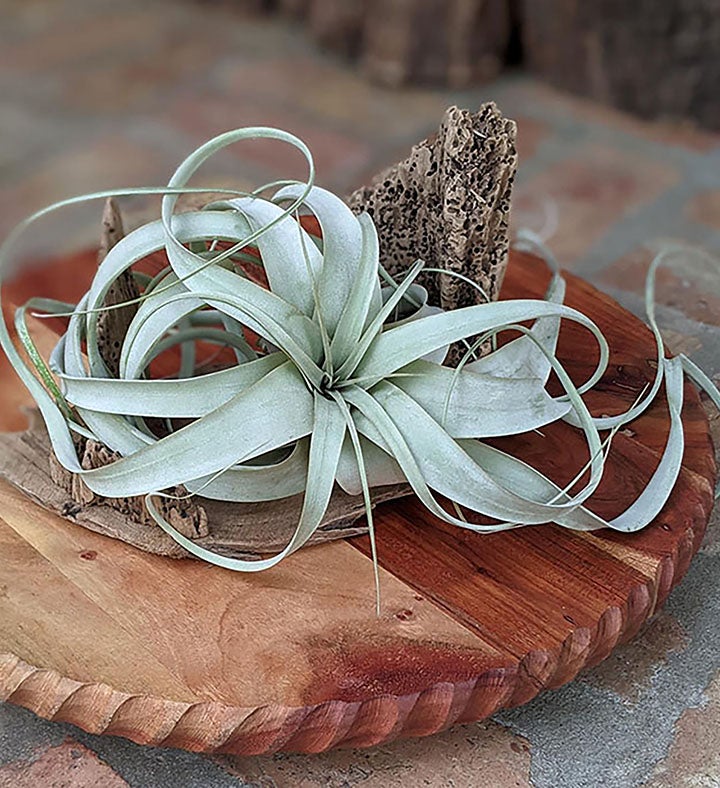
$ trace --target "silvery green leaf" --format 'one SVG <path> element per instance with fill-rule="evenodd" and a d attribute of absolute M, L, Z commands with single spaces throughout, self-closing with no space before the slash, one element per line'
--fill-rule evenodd
<path fill-rule="evenodd" d="M 385 382 L 375 387 L 372 395 L 403 435 L 429 487 L 452 500 L 498 520 L 531 524 L 552 521 L 557 513 L 577 505 L 592 492 L 593 487 L 590 483 L 582 493 L 574 496 L 572 503 L 548 504 L 544 502 L 530 502 L 489 476 L 436 421 L 411 398 L 393 384 Z M 415 427 L 409 430 L 410 423 Z"/>
<path fill-rule="evenodd" d="M 362 241 L 359 261 L 350 292 L 332 339 L 331 350 L 335 366 L 339 368 L 347 361 L 348 357 L 355 349 L 364 331 L 380 311 L 382 304 L 377 270 L 379 257 L 379 244 L 376 228 L 368 214 L 361 214 L 358 218 Z"/>
<path fill-rule="evenodd" d="M 468 370 L 510 378 L 519 374 L 536 377 L 546 384 L 551 368 L 546 355 L 539 350 L 538 343 L 550 353 L 555 355 L 561 320 L 560 316 L 551 316 L 537 319 L 531 329 L 535 342 L 528 336 L 522 336 L 503 345 L 493 352 L 467 365 Z M 565 280 L 555 271 L 546 292 L 545 299 L 548 303 L 563 304 L 566 289 Z"/>
<path fill-rule="evenodd" d="M 259 381 L 198 420 L 111 465 L 83 472 L 83 479 L 90 489 L 98 494 L 110 497 L 126 497 L 145 494 L 206 476 L 308 435 L 313 430 L 312 399 L 302 377 L 292 365 L 286 362 L 270 372 Z M 278 414 L 277 404 L 284 401 L 292 402 L 294 406 Z"/>
<path fill-rule="evenodd" d="M 258 464 L 235 465 L 214 477 L 206 477 L 186 482 L 186 486 L 191 493 L 198 493 L 210 499 L 248 503 L 276 500 L 295 495 L 304 491 L 307 477 L 309 438 L 303 438 L 297 442 L 287 457 L 277 462 Z"/>
<path fill-rule="evenodd" d="M 318 293 L 323 312 L 323 317 L 329 334 L 333 336 L 346 303 L 350 297 L 360 260 L 364 241 L 362 226 L 357 218 L 343 201 L 329 191 L 315 186 L 303 197 L 304 187 L 300 184 L 283 187 L 274 195 L 273 200 L 278 203 L 302 198 L 304 206 L 310 209 L 318 220 L 322 233 L 322 265 L 318 283 Z"/>
<path fill-rule="evenodd" d="M 364 378 L 376 377 L 382 379 L 408 364 L 439 348 L 468 337 L 508 325 L 543 317 L 559 316 L 574 320 L 589 329 L 596 338 L 600 347 L 602 368 L 606 368 L 608 352 L 604 338 L 594 322 L 581 313 L 571 308 L 538 300 L 520 299 L 511 301 L 490 303 L 467 307 L 426 317 L 422 322 L 416 321 L 390 329 L 377 336 L 363 357 L 358 367 L 358 375 Z"/>
<path fill-rule="evenodd" d="M 287 546 L 278 554 L 270 558 L 251 561 L 231 558 L 214 553 L 200 546 L 177 531 L 165 520 L 154 505 L 150 496 L 147 500 L 148 509 L 158 524 L 182 546 L 192 554 L 209 562 L 228 569 L 248 572 L 268 569 L 305 544 L 319 526 L 327 509 L 334 483 L 336 469 L 346 429 L 345 420 L 332 401 L 316 393 L 314 399 L 313 431 L 310 440 L 307 476 L 303 506 L 297 528 Z"/>
<path fill-rule="evenodd" d="M 292 217 L 286 215 L 282 209 L 270 202 L 259 198 L 236 198 L 227 202 L 249 220 L 250 228 L 255 231 L 271 224 L 268 230 L 258 237 L 257 243 L 271 291 L 295 306 L 301 312 L 310 317 L 314 311 L 313 280 L 319 277 L 323 264 L 323 257 L 306 232 Z"/>
<path fill-rule="evenodd" d="M 77 408 L 78 414 L 99 441 L 112 450 L 124 455 L 132 454 L 152 442 L 153 439 L 125 418 L 89 409 Z M 87 294 L 79 303 L 77 309 L 71 317 L 65 339 L 60 374 L 66 374 L 76 377 L 87 376 L 82 349 L 83 310 L 87 307 Z M 103 373 L 108 374 L 101 361 Z"/>
<path fill-rule="evenodd" d="M 720 395 L 710 379 L 684 357 L 667 360 L 654 313 L 654 276 L 662 254 L 650 266 L 646 290 L 647 317 L 657 345 L 658 369 L 651 387 L 624 414 L 593 418 L 581 396 L 604 374 L 608 359 L 607 342 L 591 319 L 562 304 L 566 287 L 555 259 L 531 238 L 524 239 L 548 261 L 553 274 L 544 300 L 523 299 L 485 304 L 444 313 L 427 302 L 427 291 L 414 282 L 424 263 L 418 262 L 397 282 L 380 265 L 377 233 L 369 215 L 354 216 L 338 197 L 314 186 L 314 165 L 308 149 L 295 136 L 265 127 L 230 131 L 201 146 L 182 163 L 165 189 L 132 189 L 129 194 L 163 193 L 162 219 L 131 232 L 106 255 L 86 295 L 74 306 L 37 298 L 16 311 L 16 327 L 30 364 L 15 350 L 4 322 L 0 328 L 0 343 L 37 402 L 59 462 L 103 496 L 147 495 L 147 507 L 160 526 L 194 555 L 229 569 L 256 571 L 268 568 L 306 543 L 323 520 L 335 480 L 347 493 L 364 496 L 377 583 L 378 576 L 370 487 L 407 481 L 427 509 L 450 524 L 483 533 L 551 521 L 578 531 L 601 527 L 633 532 L 653 521 L 666 501 L 682 468 L 683 436 L 681 416 L 684 372 L 709 393 L 719 407 Z M 253 563 L 215 555 L 177 532 L 162 516 L 154 502 L 164 489 L 183 484 L 194 494 L 236 502 L 271 501 L 305 491 L 302 515 L 288 546 L 279 555 Z M 203 162 L 228 144 L 257 137 L 282 141 L 299 149 L 308 163 L 308 181 L 286 185 L 269 201 L 259 196 L 276 183 L 249 195 L 226 189 L 229 198 L 175 217 L 176 200 Z M 614 430 L 646 410 L 665 381 L 671 426 L 665 450 L 648 485 L 626 511 L 607 523 L 585 506 L 600 482 Z M 574 480 L 563 489 L 531 466 L 474 438 L 516 434 L 560 419 L 580 427 L 588 446 Z M 120 274 L 148 255 L 164 249 L 171 264 L 154 277 L 136 276 L 144 290 L 122 346 L 119 380 L 111 377 L 100 352 L 98 322 L 107 294 Z M 570 319 L 586 327 L 599 346 L 599 361 L 590 378 L 577 387 L 555 355 L 561 319 Z M 30 307 L 70 316 L 68 328 L 46 364 L 35 347 L 25 319 Z M 490 338 L 509 329 L 523 335 L 476 361 L 451 369 L 440 365 L 449 344 Z M 123 455 L 115 463 L 88 471 L 79 466 L 70 431 L 95 439 Z M 205 375 L 195 353 L 198 341 L 234 350 L 234 365 Z M 0 249 L 0 281 L 17 236 L 51 210 L 117 193 L 103 192 L 58 203 L 24 220 Z M 173 379 L 147 380 L 148 364 L 170 348 L 180 348 L 180 368 Z M 258 247 L 270 287 L 264 289 L 232 266 L 257 261 L 242 250 Z M 499 521 L 488 525 L 470 523 L 442 506 L 436 495 Z M 300 210 L 313 212 L 322 227 L 322 241 L 316 244 L 294 219 Z M 552 399 L 543 388 L 552 370 L 565 392 Z M 161 419 L 169 433 L 161 439 L 149 429 L 145 417 Z M 246 331 L 258 334 L 258 350 L 250 345 Z M 464 276 L 431 267 L 428 274 Z M 612 429 L 602 441 L 598 429 Z M 179 427 L 175 419 L 194 420 Z"/>
<path fill-rule="evenodd" d="M 274 354 L 222 370 L 186 379 L 143 380 L 78 377 L 61 374 L 68 402 L 82 408 L 108 413 L 125 414 L 149 417 L 193 418 L 205 415 L 226 402 L 238 393 L 250 387 L 286 360 L 283 354 Z"/>
<path fill-rule="evenodd" d="M 454 438 L 487 437 L 515 434 L 535 429 L 559 419 L 571 409 L 570 404 L 556 401 L 545 390 L 542 381 L 536 378 L 502 377 L 475 372 L 467 367 L 458 371 L 420 360 L 401 369 L 410 376 L 394 379 L 395 385 L 407 393 L 419 404 Z"/>
<path fill-rule="evenodd" d="M 338 370 L 338 376 L 342 379 L 348 379 L 356 369 L 383 328 L 385 322 L 410 288 L 414 280 L 422 269 L 423 265 L 422 261 L 417 261 L 409 270 L 404 280 L 388 298 L 375 315 L 370 315 L 370 321 L 347 358 Z"/>
<path fill-rule="evenodd" d="M 413 283 L 409 288 L 404 300 L 399 303 L 391 323 L 385 323 L 386 330 L 395 326 L 423 319 L 429 316 L 442 313 L 444 309 L 428 304 L 428 292 L 423 286 Z M 450 346 L 443 346 L 423 356 L 422 359 L 438 364 L 443 364 Z M 387 296 L 392 292 L 392 288 L 382 288 L 383 303 L 387 300 Z"/>
<path fill-rule="evenodd" d="M 366 477 L 370 487 L 374 487 L 402 483 L 406 481 L 405 476 L 397 462 L 393 457 L 370 440 L 360 436 L 360 444 L 366 467 Z M 343 490 L 350 495 L 360 495 L 362 491 L 362 484 L 356 456 L 350 438 L 346 437 L 342 450 L 336 474 L 336 480 Z"/>
<path fill-rule="evenodd" d="M 192 296 L 183 283 L 179 282 L 174 274 L 170 274 L 161 284 L 157 291 L 144 299 L 130 323 L 122 346 L 120 358 L 120 375 L 124 378 L 139 378 L 148 363 L 156 344 L 162 340 L 167 331 L 189 315 L 203 306 L 202 300 Z M 177 299 L 178 294 L 185 297 L 181 300 Z"/>
<path fill-rule="evenodd" d="M 649 524 L 660 512 L 674 487 L 681 469 L 684 450 L 684 438 L 681 414 L 683 399 L 683 389 L 682 360 L 678 358 L 663 359 L 667 399 L 670 416 L 670 430 L 661 460 L 653 475 L 641 494 L 633 504 L 620 515 L 609 522 L 610 527 L 618 531 L 630 532 L 638 530 Z"/>

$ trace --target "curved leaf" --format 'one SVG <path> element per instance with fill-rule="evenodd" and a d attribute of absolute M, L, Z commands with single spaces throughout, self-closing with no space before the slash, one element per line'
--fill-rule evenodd
<path fill-rule="evenodd" d="M 259 381 L 198 420 L 111 465 L 83 472 L 83 478 L 89 488 L 100 495 L 115 497 L 142 495 L 209 475 L 310 434 L 313 428 L 312 399 L 302 377 L 292 365 L 286 362 L 267 374 Z M 294 406 L 278 418 L 276 411 L 277 402 L 290 401 Z"/>
<path fill-rule="evenodd" d="M 454 438 L 476 438 L 516 434 L 539 428 L 564 416 L 571 408 L 571 404 L 555 401 L 545 390 L 540 380 L 533 378 L 503 378 L 475 372 L 466 368 L 456 373 L 454 369 L 419 360 L 401 369 L 410 376 L 395 378 L 395 385 L 409 395 Z M 446 400 L 449 405 L 446 412 Z"/>

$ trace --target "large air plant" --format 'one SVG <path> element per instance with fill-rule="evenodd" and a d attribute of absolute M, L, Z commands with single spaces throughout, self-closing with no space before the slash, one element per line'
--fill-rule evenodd
<path fill-rule="evenodd" d="M 655 262 L 648 278 L 648 316 L 657 340 L 658 364 L 654 383 L 625 414 L 595 419 L 581 396 L 603 376 L 609 348 L 597 326 L 582 313 L 563 305 L 564 282 L 555 264 L 546 300 L 515 300 L 481 304 L 447 312 L 427 305 L 427 292 L 414 281 L 424 264 L 418 261 L 401 281 L 393 281 L 379 263 L 378 237 L 369 215 L 355 216 L 338 197 L 313 185 L 312 157 L 301 140 L 272 129 L 245 129 L 224 134 L 201 147 L 181 165 L 165 190 L 130 190 L 163 193 L 162 218 L 130 233 L 103 260 L 89 290 L 76 306 L 36 299 L 17 311 L 16 326 L 35 368 L 26 365 L 3 324 L 0 337 L 6 352 L 38 403 L 58 461 L 99 495 L 108 497 L 145 496 L 150 513 L 161 527 L 193 555 L 230 569 L 253 572 L 268 568 L 305 544 L 322 522 L 335 482 L 349 494 L 363 495 L 374 550 L 371 487 L 406 481 L 430 512 L 459 527 L 484 532 L 549 522 L 580 530 L 608 527 L 623 531 L 640 530 L 658 514 L 673 487 L 681 465 L 683 371 L 720 400 L 710 380 L 684 357 L 667 358 L 654 320 L 652 301 Z M 239 560 L 211 553 L 176 531 L 162 516 L 154 500 L 176 484 L 209 498 L 241 502 L 271 501 L 304 492 L 304 503 L 296 530 L 283 552 L 263 560 Z M 219 148 L 248 137 L 268 137 L 294 145 L 305 154 L 310 170 L 307 182 L 286 182 L 269 198 L 266 189 L 250 195 L 228 192 L 228 198 L 189 213 L 174 214 L 177 199 L 198 167 Z M 672 423 L 664 456 L 645 490 L 628 510 L 608 523 L 582 506 L 598 485 L 613 431 L 645 411 L 664 382 Z M 481 441 L 485 438 L 535 430 L 560 418 L 583 430 L 587 443 L 586 482 L 579 491 L 560 487 L 525 463 Z M 169 266 L 145 285 L 123 343 L 117 377 L 111 376 L 98 348 L 98 316 L 111 286 L 124 271 L 155 251 L 166 250 Z M 576 388 L 554 354 L 562 318 L 581 323 L 599 347 L 599 364 L 590 379 Z M 28 308 L 71 317 L 47 367 L 35 349 L 24 321 Z M 87 471 L 78 462 L 72 432 L 90 437 L 122 455 L 115 463 Z M 235 364 L 201 375 L 193 362 L 197 339 L 233 348 Z M 176 379 L 150 379 L 147 370 L 153 359 L 173 344 L 181 347 L 183 361 Z M 238 263 L 248 246 L 257 248 L 269 287 L 256 283 Z M 476 352 L 506 328 L 520 331 L 519 337 L 485 355 Z M 467 353 L 456 369 L 442 365 L 449 344 L 465 341 Z M 296 218 L 311 212 L 321 227 L 321 240 L 308 234 Z M 566 392 L 555 399 L 544 388 L 553 369 Z M 460 506 L 496 520 L 483 526 L 466 522 Z M 112 195 L 109 191 L 63 202 L 28 219 L 16 233 L 48 211 L 69 203 Z M 163 420 L 165 435 L 148 427 L 148 419 Z M 436 494 L 456 504 L 452 512 L 439 503 Z"/>

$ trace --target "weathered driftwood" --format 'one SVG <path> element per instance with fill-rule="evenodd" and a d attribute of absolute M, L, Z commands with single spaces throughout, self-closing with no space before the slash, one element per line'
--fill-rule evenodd
<path fill-rule="evenodd" d="M 187 557 L 187 552 L 145 516 L 141 516 L 136 506 L 124 499 L 81 498 L 74 493 L 69 473 L 58 476 L 51 472 L 47 459 L 52 452 L 44 425 L 36 410 L 30 413 L 30 425 L 26 433 L 0 433 L 0 475 L 41 505 L 88 529 L 126 542 L 145 551 L 176 558 Z M 203 505 L 191 502 L 203 515 L 210 528 L 201 533 L 192 533 L 191 517 L 183 516 L 184 509 L 175 501 L 170 501 L 171 509 L 164 511 L 175 526 L 199 545 L 225 555 L 252 558 L 262 554 L 278 552 L 287 544 L 299 519 L 302 505 L 302 494 L 291 498 L 257 504 L 237 504 L 199 498 Z M 310 545 L 367 532 L 362 496 L 348 496 L 336 487 L 321 527 L 310 540 Z M 376 504 L 409 494 L 409 488 L 403 484 L 374 489 L 372 501 Z"/>
<path fill-rule="evenodd" d="M 509 0 L 376 0 L 362 4 L 365 10 L 360 57 L 364 71 L 373 81 L 392 86 L 414 83 L 426 83 L 461 87 L 495 78 L 503 67 L 511 33 L 511 14 Z"/>
<path fill-rule="evenodd" d="M 50 450 L 50 475 L 54 483 L 69 493 L 74 502 L 83 507 L 105 505 L 117 511 L 119 515 L 129 518 L 139 525 L 156 529 L 157 525 L 148 512 L 142 496 L 117 498 L 107 498 L 97 495 L 90 490 L 79 475 L 70 473 L 61 466 Z M 207 511 L 194 499 L 182 497 L 187 495 L 187 489 L 181 486 L 175 486 L 164 491 L 176 498 L 156 498 L 156 505 L 167 521 L 186 537 L 193 539 L 209 535 Z M 102 444 L 91 440 L 86 440 L 78 445 L 82 467 L 88 470 L 104 466 L 121 459 L 121 454 L 110 450 Z"/>
<path fill-rule="evenodd" d="M 119 363 L 122 341 L 133 318 L 137 311 L 138 305 L 135 301 L 140 295 L 137 285 L 130 270 L 125 270 L 112 284 L 104 301 L 104 307 L 113 307 L 121 303 L 126 305 L 102 312 L 98 318 L 98 349 L 111 375 L 115 377 L 119 374 Z M 105 204 L 102 219 L 101 241 L 98 256 L 99 265 L 107 254 L 125 235 L 120 211 L 114 200 L 108 199 Z"/>
<path fill-rule="evenodd" d="M 414 146 L 408 158 L 381 173 L 370 186 L 357 189 L 348 200 L 356 213 L 365 210 L 372 216 L 378 229 L 382 262 L 392 275 L 401 275 L 420 257 L 430 266 L 462 274 L 478 284 L 492 301 L 498 296 L 506 268 L 509 245 L 508 222 L 512 186 L 517 164 L 516 123 L 503 117 L 494 103 L 487 103 L 476 114 L 453 107 L 448 109 L 437 134 Z M 418 280 L 428 289 L 430 301 L 448 310 L 482 302 L 483 298 L 476 289 L 455 277 L 431 273 L 420 275 Z"/>

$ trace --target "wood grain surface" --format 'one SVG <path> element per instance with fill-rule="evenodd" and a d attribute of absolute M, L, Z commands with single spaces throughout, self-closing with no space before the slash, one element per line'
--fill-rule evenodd
<path fill-rule="evenodd" d="M 264 574 L 239 575 L 197 562 L 150 555 L 66 521 L 34 503 L 6 481 L 0 481 L 0 696 L 48 718 L 71 722 L 91 732 L 122 735 L 138 742 L 209 752 L 262 753 L 283 750 L 315 752 L 338 746 L 370 746 L 401 736 L 429 735 L 454 723 L 480 719 L 503 707 L 525 703 L 543 689 L 559 686 L 608 655 L 616 644 L 633 636 L 682 577 L 700 543 L 709 516 L 716 471 L 706 418 L 695 390 L 688 385 L 683 413 L 687 448 L 679 484 L 655 523 L 638 534 L 574 533 L 550 524 L 493 535 L 472 534 L 440 523 L 411 497 L 378 506 L 377 523 L 383 605 L 380 617 L 374 614 L 372 570 L 366 536 L 305 548 Z M 597 320 L 613 348 L 610 368 L 588 401 L 596 415 L 625 409 L 653 374 L 653 341 L 650 332 L 636 319 L 582 281 L 570 276 L 567 302 Z M 662 396 L 645 415 L 616 436 L 604 483 L 591 500 L 591 509 L 609 517 L 621 511 L 646 483 L 658 463 L 669 425 Z M 560 423 L 537 433 L 497 441 L 563 482 L 584 462 L 581 442 L 572 428 Z M 540 295 L 548 278 L 538 260 L 515 254 L 508 271 L 502 296 Z M 578 382 L 594 367 L 593 347 L 587 335 L 568 324 L 561 334 L 560 356 Z M 18 407 L 29 400 L 3 360 L 0 366 L 1 430 L 24 428 Z M 78 294 L 52 292 L 70 285 L 34 273 L 33 292 L 68 298 Z M 58 263 L 77 271 L 84 257 Z M 20 281 L 12 292 L 19 301 L 28 285 Z"/>

